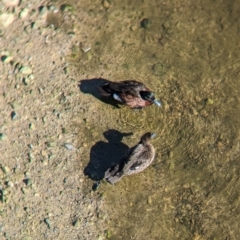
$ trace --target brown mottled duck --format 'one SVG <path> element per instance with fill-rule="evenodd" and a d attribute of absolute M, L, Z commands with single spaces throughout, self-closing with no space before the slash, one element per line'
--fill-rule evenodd
<path fill-rule="evenodd" d="M 140 109 L 146 106 L 152 105 L 154 102 L 157 106 L 161 106 L 161 102 L 155 99 L 154 93 L 147 87 L 142 83 L 134 80 L 125 80 L 127 81 L 115 82 L 110 82 L 106 83 L 103 85 L 98 87 L 98 89 L 102 96 L 109 97 L 110 97 L 115 100 L 119 103 L 124 104 L 130 107 L 131 108 L 135 108 Z"/>
<path fill-rule="evenodd" d="M 140 172 L 147 168 L 152 162 L 154 159 L 155 155 L 155 151 L 154 147 L 150 144 L 150 140 L 155 136 L 155 134 L 150 132 L 146 132 L 141 138 L 140 142 L 136 145 L 128 150 L 124 157 L 120 160 L 119 164 L 108 169 L 105 173 L 105 179 L 112 184 L 116 183 L 117 182 L 124 176 L 135 174 Z"/>

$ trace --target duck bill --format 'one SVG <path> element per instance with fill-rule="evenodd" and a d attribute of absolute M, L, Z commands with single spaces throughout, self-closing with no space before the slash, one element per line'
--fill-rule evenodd
<path fill-rule="evenodd" d="M 155 104 L 159 107 L 163 106 L 162 105 L 160 101 L 156 100 L 153 101 L 154 103 Z"/>
<path fill-rule="evenodd" d="M 152 133 L 151 135 L 151 139 L 156 137 L 156 133 Z"/>

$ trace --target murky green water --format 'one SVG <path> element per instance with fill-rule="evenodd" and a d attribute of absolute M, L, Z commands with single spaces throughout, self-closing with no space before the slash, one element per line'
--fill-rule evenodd
<path fill-rule="evenodd" d="M 101 2 L 93 1 L 88 4 L 77 3 L 77 8 L 85 10 L 85 15 L 78 16 L 77 33 L 80 39 L 73 48 L 72 61 L 80 80 L 102 77 L 113 81 L 135 79 L 143 82 L 155 91 L 156 95 L 163 103 L 162 109 L 152 106 L 141 111 L 132 111 L 126 107 L 118 109 L 104 103 L 90 95 L 82 95 L 89 111 L 84 112 L 87 122 L 85 139 L 90 146 L 103 139 L 102 133 L 109 129 L 115 129 L 121 132 L 133 132 L 134 135 L 123 138 L 123 142 L 129 146 L 134 146 L 145 131 L 153 131 L 157 133 L 157 137 L 153 142 L 157 152 L 157 156 L 153 164 L 143 173 L 125 178 L 114 186 L 102 184 L 99 191 L 104 193 L 106 206 L 108 228 L 111 232 L 110 239 L 239 239 L 240 233 L 238 226 L 240 219 L 240 190 L 239 171 L 240 117 L 239 98 L 240 85 L 239 76 L 240 68 L 239 55 L 240 19 L 239 21 L 240 6 L 237 1 L 205 1 L 112 1 L 104 7 Z M 151 21 L 146 29 L 141 27 L 141 21 L 146 18 Z M 83 46 L 91 46 L 91 50 L 85 54 L 78 47 Z"/>

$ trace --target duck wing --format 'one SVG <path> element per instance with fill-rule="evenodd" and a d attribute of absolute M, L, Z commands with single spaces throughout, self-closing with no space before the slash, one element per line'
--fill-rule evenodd
<path fill-rule="evenodd" d="M 129 151 L 127 157 L 126 155 L 125 165 L 123 167 L 122 171 L 124 174 L 128 172 L 129 170 L 130 169 L 135 167 L 140 164 L 139 161 L 141 162 L 142 158 L 142 154 L 144 150 L 144 145 L 141 143 L 139 143 L 139 144 L 132 148 L 131 147 L 131 151 Z"/>
<path fill-rule="evenodd" d="M 119 95 L 138 97 L 139 97 L 139 91 L 148 91 L 149 89 L 143 84 L 134 80 L 124 80 L 126 81 L 116 82 L 110 82 L 98 87 L 99 91 L 104 95 L 107 96 L 111 95 L 115 93 Z"/>
<path fill-rule="evenodd" d="M 128 162 L 125 165 L 122 171 L 124 172 L 124 175 L 129 175 L 137 173 L 142 171 L 150 165 L 153 160 L 155 156 L 155 151 L 152 145 L 147 145 L 139 144 L 133 152 L 129 158 Z"/>
<path fill-rule="evenodd" d="M 106 180 L 112 184 L 116 183 L 118 181 L 124 176 L 124 172 L 123 170 L 125 165 L 128 161 L 129 157 L 132 153 L 136 147 L 137 146 L 130 148 L 126 153 L 120 160 L 118 164 L 110 168 L 105 172 L 105 176 L 104 177 Z"/>
<path fill-rule="evenodd" d="M 130 95 L 134 97 L 140 97 L 139 92 L 142 91 L 150 91 L 143 83 L 133 80 L 127 80 L 120 82 L 123 84 L 122 87 L 122 93 L 123 91 L 126 95 Z"/>

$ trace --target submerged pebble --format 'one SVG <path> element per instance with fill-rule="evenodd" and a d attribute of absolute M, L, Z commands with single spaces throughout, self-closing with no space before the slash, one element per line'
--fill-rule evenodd
<path fill-rule="evenodd" d="M 44 223 L 49 227 L 47 228 L 51 228 L 51 226 L 50 222 L 48 218 L 44 218 Z"/>
<path fill-rule="evenodd" d="M 110 1 L 108 0 L 103 0 L 102 3 L 103 7 L 106 9 L 108 9 L 110 6 Z"/>
<path fill-rule="evenodd" d="M 11 118 L 12 120 L 16 120 L 17 119 L 17 115 L 15 111 L 14 110 L 11 114 Z"/>
<path fill-rule="evenodd" d="M 5 174 L 9 174 L 10 172 L 10 168 L 7 166 L 2 166 L 2 170 L 4 173 Z"/>
<path fill-rule="evenodd" d="M 32 180 L 29 178 L 25 179 L 24 180 L 24 184 L 25 182 L 26 186 L 30 186 L 32 184 Z"/>
<path fill-rule="evenodd" d="M 32 73 L 32 69 L 30 67 L 26 66 L 22 66 L 20 69 L 20 73 L 28 75 Z"/>
<path fill-rule="evenodd" d="M 152 199 L 150 195 L 147 200 L 147 203 L 151 205 L 152 203 Z"/>
<path fill-rule="evenodd" d="M 214 103 L 213 99 L 209 98 L 206 100 L 206 104 L 211 105 Z"/>
<path fill-rule="evenodd" d="M 74 150 L 74 146 L 68 143 L 64 143 L 64 147 L 69 150 Z"/>
<path fill-rule="evenodd" d="M 15 7 L 19 5 L 20 1 L 21 0 L 3 0 L 3 4 L 4 3 L 6 7 Z"/>
<path fill-rule="evenodd" d="M 12 24 L 15 19 L 15 18 L 14 14 L 10 13 L 3 13 L 1 14 L 0 15 L 0 20 L 1 24 L 5 27 L 7 27 Z"/>
<path fill-rule="evenodd" d="M 140 24 L 142 28 L 147 29 L 151 27 L 152 23 L 150 19 L 146 18 L 142 20 Z"/>
<path fill-rule="evenodd" d="M 13 60 L 13 56 L 9 55 L 4 55 L 1 57 L 1 61 L 4 63 L 9 63 Z"/>
<path fill-rule="evenodd" d="M 19 16 L 21 19 L 25 19 L 27 16 L 29 12 L 29 9 L 25 8 L 24 9 L 23 8 L 19 14 Z"/>
<path fill-rule="evenodd" d="M 5 140 L 7 138 L 6 134 L 2 133 L 0 133 L 0 140 Z"/>
<path fill-rule="evenodd" d="M 7 186 L 12 188 L 14 185 L 15 184 L 11 181 L 8 181 L 7 184 Z"/>
<path fill-rule="evenodd" d="M 99 188 L 100 184 L 100 182 L 97 182 L 93 184 L 92 189 L 94 191 L 95 191 Z"/>
<path fill-rule="evenodd" d="M 68 12 L 66 11 L 72 12 L 74 9 L 73 5 L 69 4 L 64 4 L 60 6 L 60 10 L 63 12 Z"/>

